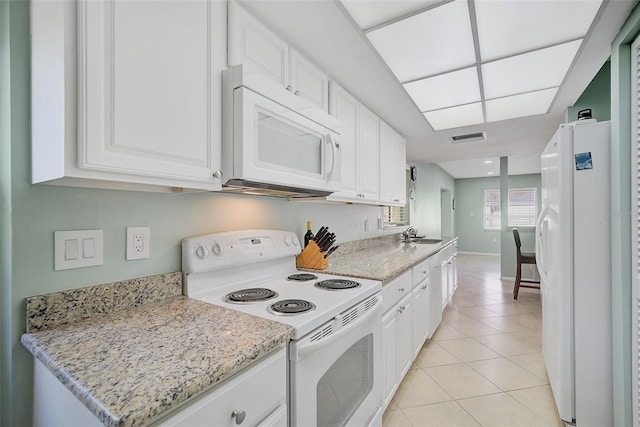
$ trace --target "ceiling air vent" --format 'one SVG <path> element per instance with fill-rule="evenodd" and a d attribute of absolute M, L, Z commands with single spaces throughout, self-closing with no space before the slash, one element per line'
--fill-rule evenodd
<path fill-rule="evenodd" d="M 476 141 L 485 140 L 487 139 L 486 132 L 475 132 L 477 133 L 473 133 L 461 135 L 451 136 L 452 143 L 462 143 Z"/>

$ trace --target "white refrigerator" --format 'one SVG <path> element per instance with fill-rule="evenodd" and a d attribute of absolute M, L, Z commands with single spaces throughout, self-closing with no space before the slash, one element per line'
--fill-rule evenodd
<path fill-rule="evenodd" d="M 568 423 L 576 423 L 577 427 L 588 426 L 600 427 L 613 425 L 612 394 L 612 350 L 610 228 L 610 123 L 589 119 L 562 125 L 544 150 L 541 157 L 542 205 L 536 228 L 536 258 L 541 281 L 543 355 L 553 393 L 561 418 Z"/>

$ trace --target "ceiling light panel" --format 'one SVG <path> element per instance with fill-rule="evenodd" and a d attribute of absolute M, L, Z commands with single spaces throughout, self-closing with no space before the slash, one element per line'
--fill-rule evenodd
<path fill-rule="evenodd" d="M 401 83 L 426 77 L 455 69 L 459 69 L 473 65 L 476 61 L 467 0 L 456 0 L 369 32 L 366 35 Z"/>
<path fill-rule="evenodd" d="M 492 62 L 482 65 L 482 71 L 485 97 L 488 99 L 559 86 L 563 80 L 581 44 L 581 39 L 571 42 Z"/>
<path fill-rule="evenodd" d="M 407 15 L 419 10 L 422 10 L 442 1 L 443 0 L 380 0 L 374 1 L 352 0 L 342 0 L 342 3 L 352 17 L 361 29 L 365 30 Z"/>
<path fill-rule="evenodd" d="M 501 98 L 486 101 L 485 105 L 487 117 L 487 122 L 491 122 L 528 116 L 544 114 L 548 111 L 558 89 L 558 87 L 544 90 Z"/>
<path fill-rule="evenodd" d="M 472 67 L 466 69 L 404 84 L 405 89 L 421 111 L 429 111 L 458 105 L 471 103 L 480 101 L 480 92 L 478 79 L 478 75 L 476 67 Z"/>
<path fill-rule="evenodd" d="M 475 0 L 475 6 L 481 61 L 485 62 L 499 58 L 532 50 L 585 36 L 602 2 L 598 0 L 560 1 L 545 1 L 533 0 L 511 1 Z"/>
<path fill-rule="evenodd" d="M 427 112 L 423 113 L 425 117 L 436 131 L 446 129 L 483 123 L 483 118 L 482 103 L 474 103 L 460 106 Z"/>

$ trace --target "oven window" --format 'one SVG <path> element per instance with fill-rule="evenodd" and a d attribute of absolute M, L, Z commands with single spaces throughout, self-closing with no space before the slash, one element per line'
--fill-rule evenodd
<path fill-rule="evenodd" d="M 271 116 L 258 112 L 258 128 L 259 136 L 258 157 L 260 161 L 280 166 L 287 169 L 301 171 L 317 175 L 321 174 L 323 165 L 322 160 L 322 136 L 301 127 L 295 127 L 275 116 Z"/>
<path fill-rule="evenodd" d="M 349 419 L 373 388 L 373 335 L 369 334 L 358 341 L 340 356 L 322 377 L 317 386 L 317 426 L 340 427 L 346 425 Z"/>

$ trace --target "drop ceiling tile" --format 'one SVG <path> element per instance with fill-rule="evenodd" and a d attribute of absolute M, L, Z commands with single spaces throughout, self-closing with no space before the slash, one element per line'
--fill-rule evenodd
<path fill-rule="evenodd" d="M 366 35 L 401 83 L 456 69 L 463 68 L 474 64 L 476 60 L 467 1 L 463 0 L 455 0 L 400 21 L 369 32 Z"/>
<path fill-rule="evenodd" d="M 365 30 L 401 17 L 416 11 L 424 9 L 442 1 L 443 0 L 380 0 L 374 1 L 352 0 L 342 0 L 342 3 L 361 29 Z"/>
<path fill-rule="evenodd" d="M 428 111 L 480 101 L 480 92 L 478 79 L 478 75 L 476 67 L 471 67 L 462 70 L 404 84 L 404 88 L 411 97 L 421 111 Z"/>
<path fill-rule="evenodd" d="M 438 110 L 423 113 L 425 117 L 436 131 L 446 129 L 483 123 L 483 118 L 482 103 L 476 103 L 459 106 Z"/>
<path fill-rule="evenodd" d="M 554 98 L 558 88 L 552 88 L 544 90 L 496 99 L 486 101 L 485 105 L 487 117 L 487 122 L 491 122 L 535 115 L 545 114 L 548 110 Z"/>
<path fill-rule="evenodd" d="M 535 0 L 511 1 L 475 0 L 475 6 L 481 61 L 487 61 L 575 39 L 584 37 L 588 30 L 602 2 L 601 0 L 559 1 L 543 1 Z"/>
<path fill-rule="evenodd" d="M 488 63 L 482 65 L 482 72 L 485 98 L 489 99 L 553 87 L 560 85 L 564 78 L 581 44 L 581 39 L 571 42 Z"/>

